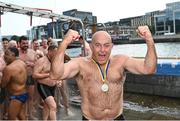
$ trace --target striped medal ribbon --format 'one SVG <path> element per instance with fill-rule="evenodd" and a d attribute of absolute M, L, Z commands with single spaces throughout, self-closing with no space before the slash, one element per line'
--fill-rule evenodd
<path fill-rule="evenodd" d="M 109 89 L 108 83 L 107 80 L 107 74 L 110 62 L 110 60 L 106 62 L 104 73 L 99 63 L 97 62 L 93 59 L 92 59 L 95 64 L 97 67 L 101 75 L 102 80 L 103 82 L 103 86 L 102 84 L 101 89 L 103 92 L 107 92 Z"/>

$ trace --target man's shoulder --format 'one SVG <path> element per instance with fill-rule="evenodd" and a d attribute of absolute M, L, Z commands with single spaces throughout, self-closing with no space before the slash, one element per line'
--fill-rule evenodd
<path fill-rule="evenodd" d="M 122 54 L 117 54 L 119 55 L 115 55 L 111 56 L 110 60 L 114 63 L 120 63 L 118 64 L 126 62 L 128 60 L 129 56 Z"/>
<path fill-rule="evenodd" d="M 26 65 L 24 61 L 20 59 L 16 60 L 15 62 L 20 64 L 21 65 Z M 16 64 L 15 63 L 15 65 L 16 65 Z M 17 66 L 18 66 L 18 65 L 17 64 Z"/>
<path fill-rule="evenodd" d="M 71 59 L 78 62 L 79 63 L 85 62 L 89 62 L 91 59 L 91 57 L 86 57 L 88 56 L 84 57 L 78 56 L 80 57 L 72 58 Z"/>
<path fill-rule="evenodd" d="M 114 59 L 119 59 L 117 58 L 124 59 L 129 58 L 129 56 L 124 54 L 116 54 L 118 55 L 114 55 L 109 58 Z"/>
<path fill-rule="evenodd" d="M 47 56 L 44 56 L 40 58 L 35 62 L 35 66 L 37 67 L 40 66 L 41 67 L 48 66 L 50 64 L 48 59 Z"/>
<path fill-rule="evenodd" d="M 16 70 L 23 66 L 26 66 L 25 62 L 20 59 L 13 61 L 12 63 L 7 66 L 10 70 Z"/>
<path fill-rule="evenodd" d="M 3 73 L 8 73 L 13 70 L 12 65 L 11 64 L 7 65 L 3 70 Z"/>
<path fill-rule="evenodd" d="M 72 65 L 72 63 L 83 67 L 83 66 L 88 65 L 88 64 L 90 61 L 90 59 L 85 57 L 74 57 L 76 58 L 71 58 L 71 59 L 68 63 L 70 62 Z"/>

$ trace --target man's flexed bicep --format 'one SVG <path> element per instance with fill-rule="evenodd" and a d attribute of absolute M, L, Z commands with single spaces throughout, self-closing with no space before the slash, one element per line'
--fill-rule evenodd
<path fill-rule="evenodd" d="M 126 69 L 130 72 L 136 74 L 151 74 L 155 73 L 155 68 L 154 70 L 155 66 L 154 68 L 153 64 L 148 64 L 146 57 L 145 59 L 130 58 L 128 58 L 125 62 L 124 66 L 125 64 L 125 69 Z"/>
<path fill-rule="evenodd" d="M 59 46 L 58 47 L 57 52 L 52 62 L 51 63 L 50 78 L 53 79 L 58 79 L 62 78 L 63 74 L 65 74 L 68 72 L 65 72 L 67 68 L 66 68 L 64 63 L 64 59 L 65 51 L 69 44 L 78 39 L 80 36 L 78 32 L 73 30 L 69 30 L 65 36 L 63 40 Z M 72 70 L 70 69 L 74 67 L 70 67 L 68 66 L 68 69 Z M 76 65 L 71 65 L 74 66 Z M 69 64 L 65 64 L 67 65 Z"/>
<path fill-rule="evenodd" d="M 79 72 L 80 70 L 79 60 L 76 58 L 77 59 L 73 59 L 67 63 L 64 64 L 64 72 L 61 78 L 59 79 L 69 79 L 76 76 Z"/>
<path fill-rule="evenodd" d="M 61 64 L 62 65 L 64 66 L 59 66 L 57 64 L 56 68 L 54 65 L 55 68 L 51 67 L 52 68 L 50 74 L 50 78 L 52 79 L 56 79 L 60 80 L 58 79 L 62 80 L 71 78 L 77 75 L 78 74 L 80 69 L 79 69 L 80 67 L 77 59 L 73 59 L 69 61 L 69 62 Z M 56 71 L 54 74 L 52 71 L 53 68 L 55 72 Z M 62 69 L 62 71 L 57 71 L 60 70 L 61 70 Z M 64 67 L 62 68 L 60 67 Z"/>
<path fill-rule="evenodd" d="M 129 57 L 130 58 L 127 58 L 124 64 L 125 69 L 132 73 L 137 74 L 145 74 L 144 61 L 145 60 L 133 58 Z"/>

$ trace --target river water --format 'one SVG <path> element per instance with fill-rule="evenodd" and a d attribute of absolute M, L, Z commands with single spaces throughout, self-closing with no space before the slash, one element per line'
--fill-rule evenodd
<path fill-rule="evenodd" d="M 131 119 L 136 120 L 168 120 L 166 119 L 173 120 L 180 120 L 180 99 L 178 98 L 172 98 L 157 96 L 140 94 L 130 93 L 125 93 L 124 96 L 124 114 L 126 118 L 126 119 L 131 120 Z M 125 44 L 121 45 L 114 45 L 112 52 L 112 55 L 119 54 L 125 54 L 134 57 L 144 57 L 146 54 L 146 44 Z M 178 61 L 179 63 L 180 60 L 176 59 L 180 57 L 180 43 L 157 43 L 155 44 L 158 57 L 162 57 L 175 58 L 172 60 Z M 68 49 L 67 52 L 70 56 L 74 57 L 80 54 L 80 48 L 74 48 L 72 49 Z M 78 92 L 73 91 L 73 95 L 76 95 Z M 81 119 L 81 117 L 77 116 L 79 117 L 73 117 L 76 119 Z M 80 110 L 79 107 L 75 110 Z M 72 94 L 71 92 L 70 95 Z"/>
<path fill-rule="evenodd" d="M 123 44 L 121 45 L 114 45 L 112 51 L 112 55 L 119 54 L 126 54 L 130 56 L 139 57 L 144 57 L 146 53 L 146 44 Z M 175 57 L 180 57 L 180 41 L 178 44 L 178 42 L 176 43 L 157 43 L 155 44 L 158 57 L 172 57 L 177 58 Z M 69 54 L 72 56 L 78 56 L 76 55 L 80 54 L 80 48 L 74 48 L 72 49 L 68 49 L 67 52 Z"/>

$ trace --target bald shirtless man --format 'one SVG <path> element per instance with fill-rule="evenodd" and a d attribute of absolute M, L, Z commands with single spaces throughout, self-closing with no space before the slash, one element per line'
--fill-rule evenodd
<path fill-rule="evenodd" d="M 88 58 L 81 57 L 75 58 L 68 62 L 64 64 L 64 54 L 67 47 L 71 42 L 76 41 L 80 37 L 77 31 L 69 30 L 60 46 L 58 48 L 57 54 L 53 60 L 50 73 L 50 77 L 53 79 L 68 79 L 74 77 L 76 78 L 78 87 L 80 91 L 80 94 L 82 98 L 81 110 L 82 110 L 83 119 L 94 120 L 123 120 L 124 118 L 122 114 L 123 112 L 123 87 L 125 80 L 126 75 L 124 70 L 127 70 L 132 73 L 139 74 L 152 74 L 156 72 L 157 57 L 154 43 L 153 38 L 149 29 L 147 26 L 140 26 L 137 30 L 138 34 L 146 41 L 147 47 L 147 53 L 145 59 L 137 59 L 129 57 L 125 55 L 118 55 L 110 56 L 113 45 L 111 37 L 107 32 L 103 31 L 99 31 L 94 34 L 92 38 L 92 42 L 90 46 L 92 51 L 92 56 Z"/>
<path fill-rule="evenodd" d="M 18 49 L 14 47 L 10 48 L 9 48 L 5 51 L 4 58 L 7 65 L 4 69 L 3 71 L 3 75 L 2 80 L 0 83 L 0 85 L 3 89 L 4 88 L 6 87 L 10 95 L 10 102 L 8 112 L 8 119 L 11 120 L 16 120 L 17 118 L 21 120 L 25 120 L 24 107 L 25 103 L 28 98 L 28 94 L 26 88 L 27 72 L 25 63 L 19 59 L 18 60 L 19 54 Z"/>
<path fill-rule="evenodd" d="M 48 48 L 48 52 L 46 56 L 43 57 L 38 60 L 37 61 L 34 68 L 33 73 L 33 77 L 38 80 L 37 88 L 40 95 L 44 101 L 43 112 L 42 117 L 43 115 L 43 120 L 47 120 L 49 116 L 50 118 L 50 120 L 56 120 L 56 103 L 54 99 L 54 95 L 55 91 L 56 81 L 50 79 L 49 74 L 50 70 L 51 62 L 53 58 L 56 53 L 57 49 L 57 46 L 55 45 L 50 45 Z"/>

